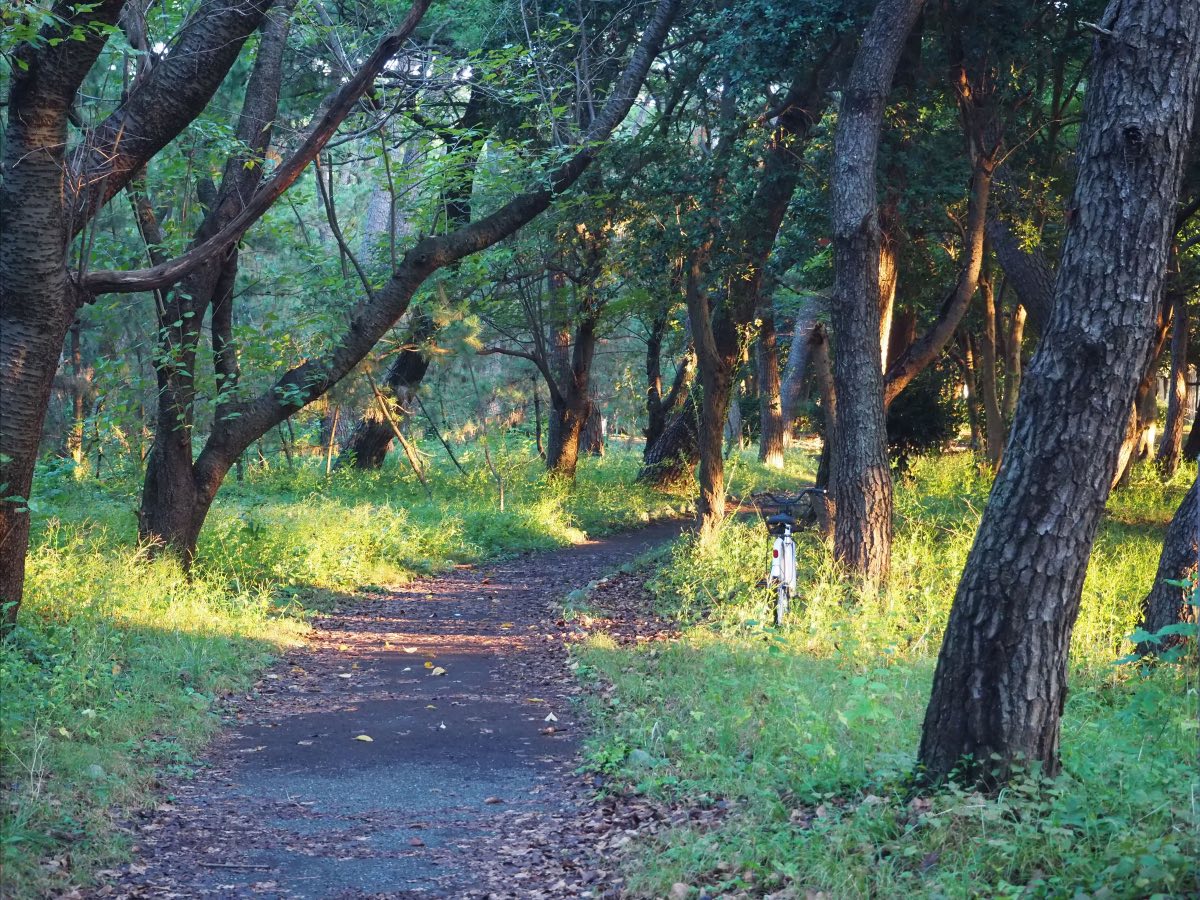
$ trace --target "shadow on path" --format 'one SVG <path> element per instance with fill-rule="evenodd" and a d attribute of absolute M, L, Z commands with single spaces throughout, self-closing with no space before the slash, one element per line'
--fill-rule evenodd
<path fill-rule="evenodd" d="M 608 574 L 680 533 L 681 523 L 667 523 L 555 551 L 531 555 L 418 581 L 394 592 L 359 598 L 318 622 L 310 644 L 275 664 L 254 691 L 228 709 L 229 730 L 215 743 L 197 777 L 172 785 L 170 801 L 130 823 L 137 849 L 135 862 L 93 894 L 107 897 L 573 897 L 605 895 L 604 872 L 586 871 L 586 848 L 549 847 L 544 839 L 495 855 L 496 835 L 546 834 L 572 815 L 577 726 L 570 698 L 578 689 L 565 666 L 569 627 L 554 621 L 564 595 Z"/>

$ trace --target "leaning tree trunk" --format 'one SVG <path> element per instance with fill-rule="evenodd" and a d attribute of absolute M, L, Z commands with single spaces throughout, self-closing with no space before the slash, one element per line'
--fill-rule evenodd
<path fill-rule="evenodd" d="M 1058 272 L 1051 316 L 1021 392 L 1009 442 L 955 597 L 938 661 L 918 754 L 922 777 L 936 783 L 952 775 L 991 786 L 1007 779 L 1017 769 L 1037 765 L 1051 777 L 1059 771 L 1060 719 L 1066 696 L 1068 651 L 1090 553 L 1109 490 L 1128 413 L 1153 343 L 1181 174 L 1200 78 L 1200 6 L 1191 0 L 1113 0 L 1100 24 L 1088 85 L 1071 219 Z"/>
<path fill-rule="evenodd" d="M 1180 464 L 1183 446 L 1184 414 L 1186 404 L 1187 384 L 1187 349 L 1189 334 L 1189 318 L 1186 292 L 1180 291 L 1172 297 L 1173 316 L 1171 351 L 1170 391 L 1164 429 L 1157 456 L 1157 465 L 1162 476 L 1169 479 L 1174 476 Z"/>
<path fill-rule="evenodd" d="M 837 128 L 831 189 L 834 256 L 834 299 L 830 309 L 836 350 L 833 360 L 838 422 L 831 448 L 831 484 L 835 509 L 834 556 L 838 563 L 867 582 L 879 583 L 886 577 L 890 560 L 893 492 L 887 450 L 880 340 L 880 237 L 876 185 L 876 162 L 883 115 L 893 76 L 908 35 L 922 7 L 922 0 L 880 0 L 868 25 L 843 93 Z"/>
<path fill-rule="evenodd" d="M 437 328 L 430 315 L 421 312 L 411 323 L 405 345 L 395 356 L 380 387 L 387 400 L 395 399 L 403 416 L 408 414 L 408 408 L 429 368 L 430 357 L 425 345 Z M 342 449 L 336 464 L 340 468 L 352 463 L 357 469 L 372 470 L 382 466 L 395 435 L 391 422 L 376 401 L 372 400 Z"/>
<path fill-rule="evenodd" d="M 1196 615 L 1190 584 L 1197 571 L 1198 537 L 1200 526 L 1200 479 L 1196 479 L 1192 485 L 1168 526 L 1153 586 L 1143 599 L 1140 628 L 1152 635 L 1166 627 L 1188 620 L 1195 621 Z M 1137 647 L 1142 655 L 1161 651 L 1182 642 L 1182 636 L 1170 636 L 1155 644 L 1144 642 Z"/>
<path fill-rule="evenodd" d="M 760 408 L 760 430 L 759 459 L 769 467 L 782 469 L 784 465 L 785 431 L 782 408 L 781 385 L 775 325 L 773 310 L 768 300 L 760 306 L 761 327 L 757 344 L 757 359 Z"/>
<path fill-rule="evenodd" d="M 663 488 L 682 484 L 689 478 L 699 458 L 698 412 L 696 401 L 696 391 L 692 390 L 688 395 L 681 409 L 670 418 L 658 439 L 652 443 L 648 443 L 644 454 L 642 467 L 637 478 L 638 482 L 654 487 Z"/>

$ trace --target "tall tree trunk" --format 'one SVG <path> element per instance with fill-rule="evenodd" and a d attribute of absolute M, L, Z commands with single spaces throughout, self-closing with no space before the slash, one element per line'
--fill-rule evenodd
<path fill-rule="evenodd" d="M 66 445 L 67 454 L 78 467 L 84 461 L 84 429 L 86 413 L 87 378 L 85 374 L 82 349 L 81 322 L 77 318 L 70 328 L 71 383 L 70 387 L 71 415 Z"/>
<path fill-rule="evenodd" d="M 984 417 L 986 444 L 986 455 L 993 472 L 997 471 L 1000 465 L 1006 428 L 1002 416 L 997 385 L 997 341 L 995 304 L 991 278 L 980 280 L 980 290 L 982 295 L 984 328 L 981 338 L 978 342 L 979 352 L 979 370 L 977 374 Z"/>
<path fill-rule="evenodd" d="M 722 444 L 728 417 L 734 367 L 738 348 L 738 328 L 731 318 L 728 298 L 714 317 L 703 282 L 705 253 L 697 251 L 690 258 L 685 295 L 696 349 L 700 394 L 697 442 L 699 451 L 699 495 L 697 505 L 698 538 L 702 543 L 714 539 L 725 512 L 724 463 Z"/>
<path fill-rule="evenodd" d="M 787 364 L 783 375 L 781 387 L 781 417 L 786 441 L 790 439 L 797 420 L 802 388 L 810 356 L 809 348 L 813 329 L 817 325 L 816 311 L 816 298 L 810 294 L 802 298 L 796 313 Z"/>
<path fill-rule="evenodd" d="M 1071 217 L 1055 287 L 1053 310 L 1021 393 L 1009 443 L 955 597 L 938 661 L 918 759 L 923 778 L 938 783 L 957 770 L 962 778 L 990 785 L 1007 779 L 1017 766 L 1039 765 L 1046 776 L 1059 772 L 1060 719 L 1065 700 L 1068 651 L 1090 553 L 1116 466 L 1123 427 L 1153 343 L 1180 180 L 1200 78 L 1200 6 L 1189 0 L 1114 0 L 1102 19 L 1089 76 Z"/>
<path fill-rule="evenodd" d="M 1183 444 L 1184 418 L 1187 395 L 1187 350 L 1189 334 L 1189 312 L 1186 292 L 1180 291 L 1172 296 L 1173 316 L 1171 350 L 1171 366 L 1168 405 L 1162 438 L 1157 457 L 1158 468 L 1164 478 L 1172 478 L 1177 471 L 1181 460 Z"/>
<path fill-rule="evenodd" d="M 824 430 L 824 439 L 814 486 L 823 490 L 828 489 L 830 460 L 830 447 L 836 438 L 837 418 L 837 405 L 832 366 L 830 358 L 828 337 L 822 324 L 816 323 L 810 331 L 809 348 L 815 379 L 819 392 Z M 836 514 L 836 508 L 826 496 L 827 519 L 832 519 Z M 832 533 L 833 521 L 826 521 L 825 537 Z"/>
<path fill-rule="evenodd" d="M 899 185 L 890 182 L 885 202 L 880 210 L 880 230 L 881 234 L 879 274 L 880 296 L 880 348 L 881 364 L 886 372 L 890 356 L 890 343 L 898 278 L 897 246 L 900 228 L 899 207 Z M 900 178 L 898 165 L 889 168 L 889 178 Z"/>
<path fill-rule="evenodd" d="M 1023 361 L 1022 352 L 1026 311 L 1022 304 L 1015 302 L 1011 314 L 1005 317 L 1008 323 L 1008 329 L 1005 341 L 1005 358 L 1002 413 L 1006 428 L 1011 425 L 1015 413 L 1021 382 Z"/>
<path fill-rule="evenodd" d="M 892 530 L 892 484 L 887 452 L 882 369 L 880 361 L 880 240 L 876 186 L 876 163 L 883 113 L 895 70 L 908 35 L 922 7 L 922 0 L 880 0 L 868 25 L 843 93 L 837 127 L 831 188 L 834 256 L 834 299 L 831 306 L 833 333 L 837 344 L 833 365 L 838 419 L 831 448 L 831 483 L 835 509 L 834 554 L 836 561 L 857 577 L 876 584 L 885 578 L 889 567 Z"/>
<path fill-rule="evenodd" d="M 785 431 L 782 411 L 781 384 L 773 308 L 768 301 L 760 305 L 759 314 L 762 322 L 757 343 L 757 358 L 760 410 L 760 428 L 759 459 L 769 467 L 780 469 L 784 467 Z"/>
<path fill-rule="evenodd" d="M 81 300 L 67 271 L 67 250 L 72 228 L 64 207 L 68 113 L 76 91 L 108 38 L 104 25 L 115 24 L 122 2 L 108 0 L 83 13 L 70 12 L 71 21 L 46 24 L 38 44 L 26 43 L 16 49 L 10 73 L 7 126 L 0 150 L 0 409 L 0 576 L 0 634 L 15 622 L 22 593 L 30 524 L 28 505 L 41 434 L 63 345 Z M 78 42 L 65 39 L 76 24 L 84 38 Z"/>
<path fill-rule="evenodd" d="M 953 356 L 962 371 L 970 432 L 970 447 L 973 452 L 981 452 L 985 444 L 982 408 L 979 400 L 978 381 L 976 374 L 977 366 L 977 355 L 975 351 L 975 343 L 970 333 L 960 332 L 958 340 L 960 351 Z"/>
<path fill-rule="evenodd" d="M 1143 600 L 1139 628 L 1153 635 L 1165 627 L 1184 621 L 1195 621 L 1196 608 L 1191 605 L 1192 591 L 1189 586 L 1197 571 L 1198 535 L 1200 531 L 1200 479 L 1194 481 L 1168 526 L 1153 585 Z M 1149 641 L 1138 646 L 1138 652 L 1144 654 L 1160 651 L 1181 642 L 1181 638 L 1166 639 L 1154 646 Z"/>

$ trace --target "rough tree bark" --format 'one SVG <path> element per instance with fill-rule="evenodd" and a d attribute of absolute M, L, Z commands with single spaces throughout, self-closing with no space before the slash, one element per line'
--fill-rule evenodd
<path fill-rule="evenodd" d="M 838 421 L 831 447 L 831 484 L 835 511 L 834 558 L 851 573 L 869 582 L 881 582 L 888 571 L 892 530 L 892 484 L 887 451 L 880 343 L 879 299 L 880 243 L 876 186 L 876 161 L 884 108 L 901 51 L 923 4 L 922 0 L 880 0 L 868 25 L 843 92 L 837 128 L 831 186 L 834 257 L 834 284 L 831 320 L 836 347 L 833 363 Z"/>
<path fill-rule="evenodd" d="M 1007 779 L 1016 766 L 1039 764 L 1046 775 L 1058 773 L 1060 720 L 1066 695 L 1067 657 L 1088 560 L 1113 475 L 1126 418 L 1153 342 L 1180 180 L 1200 78 L 1200 6 L 1189 0 L 1114 0 L 1101 20 L 1089 76 L 1071 218 L 1056 282 L 1052 314 L 1025 379 L 1006 452 L 956 594 L 939 657 L 919 751 L 920 774 L 930 782 L 941 782 L 957 770 L 962 779 L 992 785 Z"/>

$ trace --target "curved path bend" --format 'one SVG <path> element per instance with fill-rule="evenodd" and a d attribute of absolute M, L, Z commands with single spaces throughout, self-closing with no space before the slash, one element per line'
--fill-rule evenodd
<path fill-rule="evenodd" d="M 556 611 L 567 593 L 600 578 L 677 535 L 681 524 L 669 522 L 563 549 L 465 568 L 386 592 L 360 595 L 316 622 L 310 642 L 280 659 L 249 694 L 226 707 L 227 729 L 210 749 L 195 777 L 168 785 L 169 800 L 131 822 L 136 858 L 93 892 L 95 896 L 138 898 L 211 897 L 361 898 L 456 897 L 604 897 L 618 894 L 621 882 L 602 866 L 577 824 L 582 786 L 576 773 L 578 726 L 564 644 L 573 636 Z"/>

